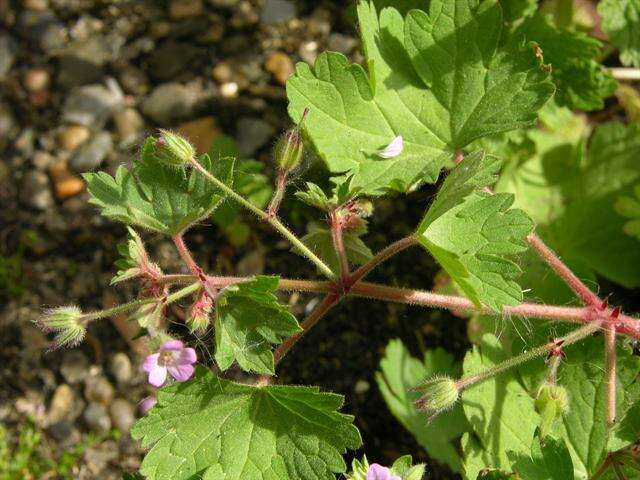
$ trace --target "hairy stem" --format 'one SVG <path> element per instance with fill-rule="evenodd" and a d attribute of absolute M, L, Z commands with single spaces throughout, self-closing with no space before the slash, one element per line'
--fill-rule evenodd
<path fill-rule="evenodd" d="M 361 297 L 384 301 L 427 307 L 439 308 L 456 311 L 477 312 L 505 316 L 516 315 L 525 317 L 586 324 L 599 320 L 601 315 L 607 314 L 591 307 L 573 307 L 528 303 L 504 307 L 500 313 L 485 307 L 477 308 L 475 304 L 465 297 L 452 295 L 445 295 L 423 290 L 393 287 L 362 281 L 351 287 L 346 294 L 347 297 Z M 327 281 L 316 281 L 289 279 L 281 278 L 278 286 L 279 290 L 318 293 L 330 293 L 335 291 L 334 283 Z M 640 320 L 621 313 L 615 321 L 617 333 L 636 339 L 640 339 Z M 247 277 L 222 277 L 208 276 L 206 281 L 216 288 L 221 288 L 251 279 Z M 188 275 L 169 276 L 178 283 L 193 282 L 194 278 Z"/>
<path fill-rule="evenodd" d="M 151 303 L 153 303 L 158 300 L 154 298 L 145 298 L 132 301 L 109 309 L 88 313 L 83 316 L 83 319 L 87 322 L 103 318 L 111 317 L 123 313 L 134 310 L 142 306 Z M 199 283 L 194 283 L 171 294 L 166 297 L 166 304 L 170 304 L 194 293 L 198 291 L 203 286 Z"/>
<path fill-rule="evenodd" d="M 339 261 L 341 277 L 341 282 L 344 283 L 349 278 L 350 274 L 348 260 L 344 244 L 343 232 L 335 211 L 335 210 L 329 213 L 330 223 L 330 228 L 333 245 Z"/>
<path fill-rule="evenodd" d="M 571 270 L 567 265 L 562 262 L 556 253 L 551 250 L 536 234 L 531 234 L 526 238 L 529 244 L 538 254 L 554 271 L 586 305 L 594 306 L 600 306 L 602 302 L 597 295 L 590 290 Z"/>
<path fill-rule="evenodd" d="M 361 280 L 380 264 L 382 263 L 394 255 L 418 243 L 415 237 L 411 235 L 396 241 L 375 254 L 373 258 L 353 272 L 349 280 L 350 280 L 351 284 L 355 284 Z"/>
<path fill-rule="evenodd" d="M 286 190 L 287 180 L 287 171 L 280 170 L 278 173 L 276 181 L 276 187 L 274 193 L 266 211 L 269 216 L 273 217 L 277 216 L 278 212 Z"/>
<path fill-rule="evenodd" d="M 304 320 L 301 324 L 303 331 L 285 340 L 274 352 L 274 362 L 276 366 L 280 361 L 288 352 L 297 341 L 319 321 L 331 308 L 339 302 L 340 298 L 337 294 L 329 293 L 323 299 L 311 312 Z"/>
<path fill-rule="evenodd" d="M 625 68 L 619 67 L 621 68 L 610 68 L 608 69 L 611 74 L 615 79 L 620 80 L 640 80 L 640 69 L 636 68 Z"/>
<path fill-rule="evenodd" d="M 182 234 L 178 234 L 174 236 L 173 235 L 172 239 L 181 257 L 185 263 L 188 267 L 193 276 L 199 279 L 204 279 L 203 271 L 198 265 L 193 258 L 190 251 L 186 245 L 183 238 Z"/>
<path fill-rule="evenodd" d="M 459 389 L 462 390 L 512 368 L 546 354 L 555 348 L 561 343 L 564 346 L 570 345 L 587 337 L 602 328 L 602 322 L 591 322 L 558 339 L 536 347 L 517 356 L 510 358 L 495 366 L 479 373 L 461 379 L 456 382 Z"/>
<path fill-rule="evenodd" d="M 262 220 L 268 223 L 293 245 L 309 260 L 318 267 L 319 270 L 328 278 L 334 280 L 335 276 L 334 272 L 293 233 L 275 217 L 270 216 L 268 213 L 260 209 L 247 200 L 217 178 L 208 171 L 193 157 L 189 163 L 210 182 L 234 200 L 257 216 Z"/>
<path fill-rule="evenodd" d="M 605 346 L 605 374 L 606 424 L 609 429 L 613 428 L 616 418 L 616 331 L 615 326 L 612 322 L 608 322 L 605 326 L 604 338 Z"/>

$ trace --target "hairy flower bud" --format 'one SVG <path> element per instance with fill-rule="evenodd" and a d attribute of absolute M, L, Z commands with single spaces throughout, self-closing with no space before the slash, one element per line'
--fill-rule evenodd
<path fill-rule="evenodd" d="M 286 172 L 290 171 L 301 163 L 304 147 L 301 135 L 298 127 L 294 127 L 283 134 L 277 142 L 275 146 L 274 154 L 278 167 L 282 170 Z"/>
<path fill-rule="evenodd" d="M 209 325 L 210 321 L 210 316 L 213 306 L 213 302 L 210 295 L 205 292 L 201 292 L 198 298 L 191 306 L 188 311 L 187 318 L 187 324 L 192 333 L 204 333 Z"/>
<path fill-rule="evenodd" d="M 169 166 L 182 166 L 190 161 L 196 154 L 195 148 L 190 143 L 187 139 L 167 130 L 160 130 L 161 135 L 156 140 L 154 146 L 154 152 L 157 159 Z"/>
<path fill-rule="evenodd" d="M 561 418 L 568 410 L 569 405 L 567 392 L 565 388 L 558 385 L 545 382 L 539 388 L 535 402 L 535 406 L 540 415 L 540 430 L 539 435 L 542 440 L 551 431 L 555 420 Z"/>
<path fill-rule="evenodd" d="M 423 394 L 415 403 L 418 409 L 431 414 L 434 416 L 448 409 L 453 407 L 458 400 L 460 395 L 460 391 L 456 383 L 452 378 L 445 376 L 434 376 L 427 380 L 415 389 Z"/>
<path fill-rule="evenodd" d="M 82 320 L 83 315 L 80 309 L 75 306 L 64 306 L 45 310 L 37 322 L 45 332 L 57 332 L 54 340 L 57 345 L 61 347 L 72 347 L 77 345 L 83 340 L 86 333 L 86 328 Z"/>

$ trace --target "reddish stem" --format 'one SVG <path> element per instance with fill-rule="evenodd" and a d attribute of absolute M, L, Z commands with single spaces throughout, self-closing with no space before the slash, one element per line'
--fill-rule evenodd
<path fill-rule="evenodd" d="M 344 243 L 343 232 L 341 224 L 335 209 L 329 213 L 329 221 L 333 245 L 339 261 L 342 286 L 349 279 L 350 273 L 348 260 Z"/>
<path fill-rule="evenodd" d="M 310 313 L 301 324 L 303 331 L 285 340 L 274 352 L 274 362 L 276 366 L 281 359 L 285 356 L 295 343 L 308 331 L 335 305 L 339 302 L 341 297 L 335 293 L 328 293 L 323 299 Z"/>
<path fill-rule="evenodd" d="M 608 429 L 612 428 L 615 423 L 616 417 L 616 329 L 615 324 L 610 321 L 605 326 L 604 338 L 605 346 L 605 376 L 606 422 Z"/>
<path fill-rule="evenodd" d="M 357 269 L 353 273 L 350 277 L 349 280 L 350 285 L 353 285 L 361 280 L 380 264 L 396 254 L 418 243 L 414 236 L 407 236 L 391 244 L 380 251 L 368 262 Z"/>
<path fill-rule="evenodd" d="M 552 250 L 535 234 L 531 234 L 527 236 L 527 240 L 530 245 L 539 255 L 585 304 L 594 307 L 602 305 L 602 300 L 594 293 L 571 271 L 567 265 L 562 262 L 556 253 Z"/>
<path fill-rule="evenodd" d="M 206 279 L 201 268 L 197 265 L 184 241 L 182 234 L 178 234 L 174 236 L 173 235 L 172 239 L 181 257 L 188 267 L 193 276 L 196 277 L 199 281 L 204 282 Z"/>
<path fill-rule="evenodd" d="M 278 173 L 276 180 L 276 188 L 269 204 L 266 212 L 269 217 L 273 217 L 277 216 L 280 206 L 285 194 L 288 176 L 286 171 L 281 170 Z"/>

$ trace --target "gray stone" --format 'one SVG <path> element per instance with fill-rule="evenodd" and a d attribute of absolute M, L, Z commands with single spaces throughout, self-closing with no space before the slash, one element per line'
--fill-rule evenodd
<path fill-rule="evenodd" d="M 23 179 L 20 190 L 20 200 L 26 205 L 32 208 L 40 210 L 46 210 L 54 205 L 54 199 L 50 187 L 49 177 L 43 172 L 36 170 L 31 170 L 26 173 Z"/>
<path fill-rule="evenodd" d="M 86 380 L 84 392 L 85 398 L 89 401 L 99 403 L 106 405 L 110 404 L 115 394 L 115 389 L 107 379 L 102 374 L 97 374 L 95 375 L 90 375 Z"/>
<path fill-rule="evenodd" d="M 16 123 L 15 118 L 9 106 L 0 102 L 0 151 L 14 138 L 18 131 L 18 127 Z"/>
<path fill-rule="evenodd" d="M 65 353 L 61 363 L 60 370 L 63 377 L 68 384 L 76 384 L 82 382 L 87 377 L 89 365 L 86 356 L 79 350 L 70 350 Z"/>
<path fill-rule="evenodd" d="M 13 38 L 6 34 L 0 34 L 0 79 L 4 79 L 11 68 L 14 62 L 19 49 L 18 44 Z"/>
<path fill-rule="evenodd" d="M 119 384 L 127 384 L 133 378 L 133 369 L 131 361 L 128 356 L 128 355 L 122 352 L 118 352 L 111 357 L 109 368 L 111 373 Z"/>
<path fill-rule="evenodd" d="M 131 146 L 139 141 L 141 132 L 144 126 L 144 120 L 138 111 L 133 108 L 126 108 L 115 113 L 113 118 L 119 137 L 119 146 L 125 148 Z"/>
<path fill-rule="evenodd" d="M 257 150 L 263 146 L 272 138 L 275 133 L 274 127 L 265 121 L 259 118 L 249 117 L 243 117 L 237 121 L 237 132 L 239 149 L 241 154 L 246 157 L 252 156 Z"/>
<path fill-rule="evenodd" d="M 62 421 L 48 427 L 47 431 L 53 438 L 60 442 L 59 446 L 65 448 L 79 443 L 81 439 L 81 433 L 75 428 L 73 423 L 69 421 Z"/>
<path fill-rule="evenodd" d="M 156 87 L 144 101 L 142 105 L 142 112 L 149 117 L 155 122 L 161 125 L 167 125 L 177 120 L 185 118 L 191 115 L 198 96 L 196 92 L 184 85 L 177 83 L 165 83 Z"/>
<path fill-rule="evenodd" d="M 110 133 L 106 131 L 99 132 L 84 145 L 79 150 L 70 161 L 70 165 L 73 170 L 80 173 L 92 171 L 98 168 L 113 147 L 113 142 Z"/>
<path fill-rule="evenodd" d="M 83 417 L 87 425 L 96 432 L 106 434 L 111 429 L 112 423 L 105 406 L 99 403 L 91 402 L 85 410 Z"/>
<path fill-rule="evenodd" d="M 27 39 L 37 43 L 46 53 L 53 53 L 60 50 L 65 47 L 68 39 L 68 33 L 65 27 L 50 10 L 40 11 L 35 11 L 23 10 L 17 20 L 16 29 L 21 35 Z"/>
<path fill-rule="evenodd" d="M 339 33 L 331 33 L 329 37 L 328 45 L 328 49 L 332 51 L 336 51 L 345 55 L 348 55 L 354 51 L 358 45 L 358 41 L 353 37 L 349 36 Z"/>
<path fill-rule="evenodd" d="M 147 94 L 149 90 L 149 79 L 144 71 L 134 66 L 127 66 L 119 75 L 119 79 L 123 88 L 126 92 L 137 96 L 141 96 Z"/>
<path fill-rule="evenodd" d="M 198 57 L 202 50 L 186 42 L 177 42 L 170 40 L 160 45 L 153 53 L 149 61 L 149 71 L 152 77 L 160 81 L 166 81 L 176 77 L 186 70 Z"/>
<path fill-rule="evenodd" d="M 107 79 L 107 86 L 98 84 L 79 87 L 72 90 L 67 97 L 62 109 L 62 119 L 64 122 L 81 124 L 88 127 L 97 128 L 103 126 L 115 110 L 121 106 L 123 102 L 123 94 L 114 79 Z"/>
<path fill-rule="evenodd" d="M 295 17 L 296 15 L 295 5 L 291 1 L 285 0 L 266 0 L 264 4 L 261 16 L 261 21 L 266 24 L 283 22 Z"/>
<path fill-rule="evenodd" d="M 74 390 L 67 384 L 61 384 L 56 389 L 52 397 L 47 414 L 46 419 L 47 425 L 53 425 L 60 422 L 65 421 L 73 422 L 82 412 L 83 404 L 82 400 L 78 398 Z"/>
<path fill-rule="evenodd" d="M 125 41 L 124 37 L 116 34 L 104 35 L 95 34 L 84 40 L 75 42 L 68 46 L 60 59 L 60 65 L 58 79 L 60 85 L 67 87 L 96 83 L 101 80 L 104 75 L 103 67 L 107 62 L 118 58 L 120 52 Z"/>
<path fill-rule="evenodd" d="M 128 433 L 135 421 L 135 407 L 127 401 L 121 398 L 114 400 L 109 409 L 113 425 L 119 430 L 124 433 Z"/>

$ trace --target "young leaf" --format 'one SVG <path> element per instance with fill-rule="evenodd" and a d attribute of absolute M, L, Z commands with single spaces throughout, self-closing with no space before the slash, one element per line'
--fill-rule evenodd
<path fill-rule="evenodd" d="M 434 257 L 473 302 L 478 305 L 484 304 L 496 310 L 505 305 L 514 305 L 522 302 L 522 289 L 515 280 L 520 273 L 520 267 L 509 258 L 526 250 L 525 238 L 531 231 L 534 225 L 523 211 L 509 208 L 513 202 L 513 196 L 501 194 L 470 193 L 491 182 L 498 164 L 493 157 L 474 154 L 464 159 L 451 173 L 417 230 L 418 240 Z"/>
<path fill-rule="evenodd" d="M 512 455 L 529 455 L 531 450 L 531 442 L 539 421 L 539 417 L 535 410 L 533 400 L 525 389 L 513 375 L 503 374 L 484 381 L 465 390 L 462 395 L 462 402 L 465 414 L 474 431 L 478 440 L 468 434 L 463 437 L 463 449 L 465 456 L 465 473 L 467 478 L 475 478 L 481 469 L 489 467 L 511 471 L 512 465 L 508 452 Z M 465 376 L 475 374 L 492 367 L 508 358 L 497 338 L 492 335 L 484 335 L 481 347 L 475 347 L 466 355 L 463 366 Z"/>
<path fill-rule="evenodd" d="M 598 6 L 598 11 L 602 19 L 601 28 L 609 37 L 612 44 L 620 50 L 620 60 L 625 65 L 630 65 L 636 67 L 640 67 L 640 1 L 636 0 L 602 0 Z"/>
<path fill-rule="evenodd" d="M 216 345 L 215 359 L 222 371 L 228 369 L 235 360 L 246 371 L 268 374 L 274 374 L 274 360 L 271 348 L 272 344 L 279 344 L 283 339 L 301 331 L 297 321 L 287 308 L 279 303 L 274 293 L 278 285 L 278 276 L 257 276 L 252 280 L 227 287 L 216 299 L 215 341 Z"/>
<path fill-rule="evenodd" d="M 116 274 L 111 281 L 111 285 L 132 279 L 148 273 L 153 274 L 162 275 L 160 268 L 149 260 L 144 244 L 136 231 L 127 226 L 129 236 L 126 243 L 118 245 L 117 249 L 121 256 L 114 264 L 119 268 Z"/>
<path fill-rule="evenodd" d="M 136 423 L 132 431 L 133 438 L 142 440 L 143 448 L 151 447 L 141 466 L 140 472 L 150 480 L 184 480 L 198 478 L 205 480 L 300 480 L 333 479 L 335 474 L 347 471 L 342 455 L 348 449 L 356 449 L 362 444 L 358 430 L 352 425 L 353 417 L 336 412 L 343 404 L 343 396 L 320 392 L 317 387 L 286 386 L 255 387 L 237 384 L 217 377 L 203 368 L 198 368 L 194 379 L 161 389 L 158 393 L 158 403 L 147 415 Z"/>
<path fill-rule="evenodd" d="M 546 437 L 542 446 L 540 439 L 535 437 L 532 442 L 530 455 L 517 457 L 515 455 L 513 468 L 523 479 L 530 480 L 565 480 L 574 478 L 574 470 L 570 454 L 566 446 L 562 440 Z"/>
<path fill-rule="evenodd" d="M 551 65 L 552 71 L 551 75 L 557 89 L 555 98 L 559 105 L 565 105 L 571 109 L 593 110 L 602 109 L 604 105 L 604 99 L 612 95 L 615 91 L 617 83 L 612 77 L 596 59 L 600 54 L 601 42 L 583 33 L 559 29 L 553 24 L 550 16 L 539 13 L 526 20 L 515 32 L 514 35 L 537 43 L 542 50 L 545 64 Z"/>
<path fill-rule="evenodd" d="M 90 203 L 97 205 L 105 216 L 125 223 L 131 226 L 135 225 L 170 236 L 178 234 L 209 215 L 224 199 L 224 194 L 214 187 L 198 172 L 187 173 L 184 169 L 167 166 L 159 161 L 154 154 L 154 138 L 148 138 L 143 145 L 139 159 L 134 164 L 132 172 L 123 166 L 118 167 L 115 178 L 104 172 L 84 174 L 91 196 Z M 231 186 L 234 160 L 229 157 L 212 162 L 206 154 L 200 160 L 201 164 L 214 175 Z"/>
<path fill-rule="evenodd" d="M 424 414 L 417 411 L 413 402 L 419 397 L 419 393 L 410 391 L 424 380 L 436 374 L 440 374 L 458 377 L 461 373 L 460 365 L 454 362 L 452 355 L 441 349 L 427 350 L 423 361 L 413 358 L 400 340 L 392 340 L 386 347 L 385 356 L 380 364 L 381 371 L 376 374 L 377 384 L 391 412 L 425 449 L 430 457 L 448 465 L 453 471 L 460 472 L 462 464 L 454 441 L 469 428 L 459 404 L 428 422 Z"/>
<path fill-rule="evenodd" d="M 331 232 L 327 227 L 319 225 L 315 223 L 311 223 L 308 228 L 309 232 L 301 238 L 302 242 L 321 258 L 335 272 L 340 271 L 340 263 L 333 244 Z M 364 232 L 353 232 L 343 232 L 343 241 L 347 258 L 351 262 L 357 265 L 362 265 L 372 258 L 373 254 L 369 248 L 359 236 Z M 300 253 L 295 247 L 291 250 Z"/>
<path fill-rule="evenodd" d="M 392 6 L 377 11 L 373 2 L 362 1 L 358 7 L 358 17 L 369 75 L 358 65 L 351 64 L 339 53 L 325 52 L 318 57 L 313 70 L 307 64 L 299 64 L 294 75 L 287 82 L 290 116 L 297 121 L 305 108 L 310 107 L 304 130 L 332 172 L 348 172 L 354 174 L 354 184 L 363 188 L 364 193 L 378 195 L 389 189 L 405 191 L 424 181 L 435 182 L 442 166 L 453 158 L 454 153 L 476 138 L 529 125 L 535 121 L 537 111 L 553 93 L 553 86 L 539 64 L 532 47 L 517 44 L 501 45 L 502 15 L 497 1 L 432 0 L 429 4 L 429 14 L 419 10 L 410 10 L 405 17 Z M 376 153 L 399 135 L 404 139 L 404 150 L 393 158 L 383 159 Z"/>

